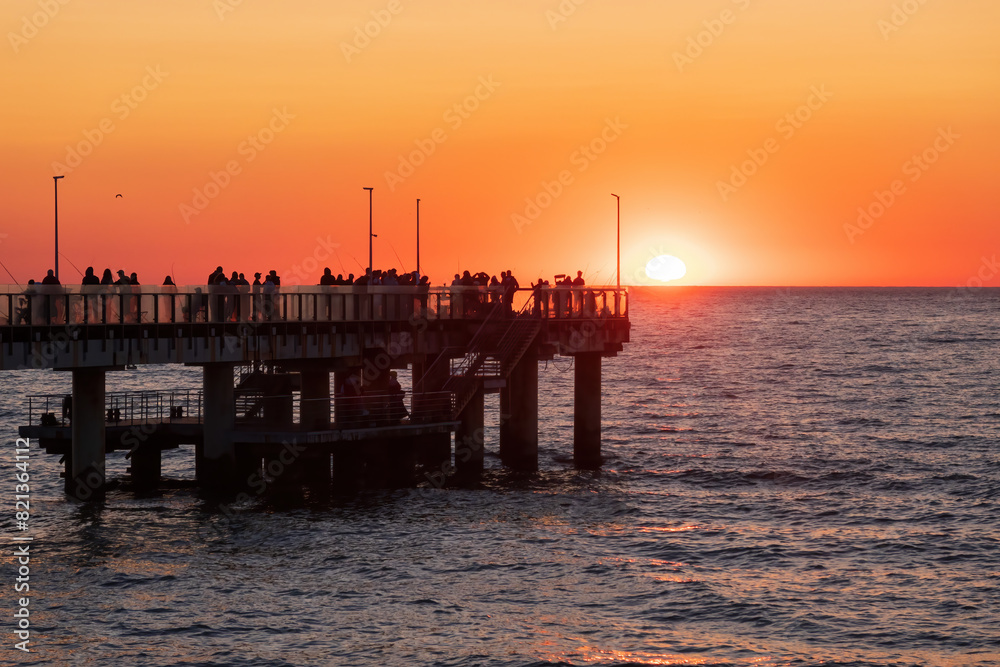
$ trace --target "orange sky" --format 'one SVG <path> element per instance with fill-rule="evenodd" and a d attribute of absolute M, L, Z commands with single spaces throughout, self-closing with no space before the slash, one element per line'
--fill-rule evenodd
<path fill-rule="evenodd" d="M 137 271 L 142 283 L 157 284 L 172 270 L 178 283 L 203 282 L 216 265 L 248 273 L 277 269 L 286 283 L 316 284 L 322 266 L 357 273 L 367 257 L 368 185 L 374 190 L 375 266 L 415 268 L 415 198 L 421 198 L 421 268 L 439 285 L 461 267 L 495 273 L 511 267 L 524 285 L 539 276 L 585 269 L 589 282 L 615 282 L 615 193 L 622 196 L 622 282 L 647 283 L 642 266 L 657 254 L 675 254 L 689 265 L 685 285 L 963 285 L 978 275 L 1000 286 L 1000 269 L 982 270 L 1000 250 L 997 190 L 988 186 L 1000 148 L 1000 3 L 971 0 L 839 0 L 731 0 L 660 2 L 577 0 L 488 2 L 173 0 L 167 3 L 90 0 L 5 0 L 0 13 L 4 101 L 0 144 L 0 259 L 20 282 L 41 278 L 53 262 L 53 180 L 60 172 L 60 273 L 64 282 L 80 282 L 73 265 Z"/>

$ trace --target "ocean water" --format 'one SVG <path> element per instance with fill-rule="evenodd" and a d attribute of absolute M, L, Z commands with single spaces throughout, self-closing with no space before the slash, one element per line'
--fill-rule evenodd
<path fill-rule="evenodd" d="M 370 491 L 325 502 L 282 502 L 268 495 L 223 509 L 182 486 L 142 500 L 116 489 L 102 506 L 81 505 L 63 497 L 56 459 L 32 449 L 31 655 L 13 651 L 14 565 L 10 540 L 5 540 L 0 578 L 4 663 L 48 665 L 924 665 L 1000 665 L 1000 397 L 997 393 L 1000 292 L 938 289 L 677 288 L 639 291 L 632 296 L 632 344 L 604 365 L 604 469 L 594 473 L 572 469 L 572 365 L 564 359 L 541 364 L 540 472 L 514 475 L 489 454 L 483 487 Z M 4 372 L 0 416 L 8 509 L 13 505 L 13 445 L 27 395 L 67 390 L 70 378 L 62 373 Z M 108 390 L 199 387 L 198 369 L 160 367 L 108 375 Z M 164 453 L 164 474 L 177 479 L 193 476 L 192 449 Z M 112 478 L 125 475 L 120 452 L 108 461 Z M 487 426 L 497 418 L 495 397 L 487 397 Z M 487 451 L 495 452 L 496 429 L 487 429 Z M 9 511 L 4 532 L 15 533 Z"/>

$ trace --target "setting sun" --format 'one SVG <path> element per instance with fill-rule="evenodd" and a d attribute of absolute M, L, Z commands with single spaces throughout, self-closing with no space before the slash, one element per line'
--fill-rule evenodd
<path fill-rule="evenodd" d="M 687 272 L 687 268 L 684 262 L 675 256 L 669 255 L 660 255 L 650 260 L 646 265 L 645 270 L 647 276 L 651 279 L 663 282 L 673 281 L 681 278 L 685 276 Z"/>

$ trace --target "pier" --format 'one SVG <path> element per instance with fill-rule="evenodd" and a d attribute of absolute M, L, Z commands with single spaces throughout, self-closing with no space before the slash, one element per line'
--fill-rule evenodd
<path fill-rule="evenodd" d="M 267 293 L 234 286 L 33 286 L 0 288 L 0 370 L 48 369 L 73 373 L 70 396 L 31 396 L 20 436 L 36 440 L 45 451 L 64 459 L 66 492 L 77 499 L 101 499 L 105 491 L 105 460 L 108 452 L 125 451 L 135 489 L 152 490 L 159 484 L 162 451 L 194 444 L 198 485 L 206 490 L 230 492 L 264 477 L 325 492 L 371 477 L 388 484 L 409 484 L 419 469 L 434 471 L 425 478 L 439 484 L 447 476 L 474 478 L 484 469 L 484 395 L 500 393 L 499 457 L 511 469 L 530 471 L 538 468 L 538 362 L 560 356 L 574 358 L 574 463 L 583 469 L 601 466 L 601 360 L 616 356 L 629 340 L 628 293 L 612 286 L 521 289 L 510 295 L 480 287 L 284 286 Z M 183 364 L 203 368 L 201 391 L 107 392 L 107 373 L 147 364 Z M 406 402 L 393 377 L 398 369 L 409 369 L 412 383 Z"/>

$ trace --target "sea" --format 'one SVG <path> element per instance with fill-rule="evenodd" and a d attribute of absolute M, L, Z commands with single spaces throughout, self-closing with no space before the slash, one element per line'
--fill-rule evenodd
<path fill-rule="evenodd" d="M 603 364 L 603 469 L 585 472 L 572 468 L 572 359 L 540 362 L 540 471 L 511 473 L 496 458 L 497 396 L 487 396 L 486 472 L 479 486 L 419 486 L 290 501 L 266 494 L 228 505 L 205 497 L 184 480 L 193 479 L 193 449 L 186 446 L 163 454 L 167 489 L 149 498 L 116 484 L 103 504 L 79 504 L 63 495 L 59 461 L 31 444 L 30 530 L 14 530 L 14 446 L 29 395 L 68 392 L 70 376 L 54 371 L 0 372 L 4 526 L 0 588 L 3 665 L 392 665 L 489 666 L 630 665 L 780 666 L 1000 665 L 1000 290 L 929 288 L 663 288 L 634 289 L 630 299 L 631 343 Z M 200 387 L 198 368 L 152 366 L 108 374 L 108 391 Z M 30 654 L 17 650 L 14 536 L 30 534 Z M 124 478 L 127 463 L 119 452 L 107 461 L 112 480 Z"/>

